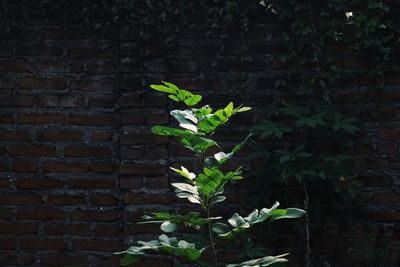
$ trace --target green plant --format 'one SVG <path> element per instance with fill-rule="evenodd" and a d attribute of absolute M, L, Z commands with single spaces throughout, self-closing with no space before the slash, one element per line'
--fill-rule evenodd
<path fill-rule="evenodd" d="M 298 202 L 304 202 L 304 208 L 306 212 L 304 228 L 304 235 L 306 250 L 306 255 L 310 254 L 309 240 L 310 236 L 309 222 L 310 218 L 311 195 L 317 193 L 316 199 L 321 199 L 321 192 L 341 195 L 343 198 L 353 199 L 357 188 L 361 186 L 361 182 L 356 177 L 356 173 L 346 166 L 346 162 L 353 158 L 346 152 L 351 145 L 355 134 L 359 129 L 356 124 L 357 120 L 346 116 L 336 111 L 317 107 L 312 108 L 298 107 L 284 103 L 282 107 L 277 108 L 258 124 L 254 126 L 254 131 L 259 140 L 253 147 L 253 151 L 250 156 L 261 162 L 263 169 L 255 174 L 256 178 L 251 180 L 250 187 L 250 197 L 256 203 L 267 203 L 269 198 L 274 195 L 273 191 L 280 184 L 294 184 L 298 183 L 301 187 L 302 194 L 297 198 Z M 306 266 L 310 266 L 310 260 L 307 255 L 306 260 Z M 292 193 L 290 197 L 291 202 L 296 199 Z"/>
<path fill-rule="evenodd" d="M 169 98 L 175 101 L 184 103 L 189 108 L 184 110 L 172 110 L 170 113 L 176 120 L 181 128 L 175 128 L 164 126 L 155 126 L 151 129 L 154 134 L 175 137 L 187 148 L 193 152 L 199 163 L 200 173 L 196 174 L 183 167 L 170 169 L 180 175 L 185 181 L 171 184 L 175 189 L 175 193 L 178 198 L 185 199 L 198 206 L 204 213 L 192 212 L 182 215 L 163 212 L 158 212 L 143 216 L 144 223 L 152 223 L 161 224 L 160 229 L 164 232 L 156 240 L 148 241 L 139 241 L 137 246 L 132 246 L 126 250 L 118 253 L 126 255 L 121 261 L 122 266 L 141 261 L 144 255 L 166 253 L 180 256 L 194 262 L 190 266 L 200 265 L 200 260 L 205 250 L 210 249 L 214 260 L 214 266 L 226 266 L 230 267 L 249 266 L 266 266 L 279 262 L 284 262 L 287 254 L 275 256 L 265 256 L 236 264 L 226 264 L 219 261 L 218 250 L 215 245 L 220 240 L 232 240 L 244 231 L 259 223 L 270 222 L 287 218 L 297 218 L 303 215 L 304 211 L 296 208 L 278 209 L 278 201 L 270 208 L 256 209 L 247 216 L 242 216 L 235 212 L 226 222 L 220 217 L 210 217 L 210 210 L 225 200 L 224 189 L 229 181 L 242 179 L 240 167 L 232 171 L 223 172 L 220 168 L 242 148 L 248 137 L 241 143 L 237 145 L 228 153 L 221 151 L 212 155 L 206 153 L 209 148 L 214 147 L 220 148 L 219 144 L 211 138 L 217 128 L 228 122 L 232 115 L 250 110 L 250 108 L 241 106 L 235 107 L 231 101 L 225 108 L 214 111 L 210 106 L 206 105 L 199 108 L 194 108 L 201 100 L 203 96 L 190 93 L 185 90 L 181 90 L 171 83 L 163 82 L 163 85 L 150 85 L 153 89 L 167 93 Z M 165 235 L 177 231 L 178 225 L 192 228 L 201 232 L 203 228 L 208 237 L 208 245 L 200 248 L 196 244 Z"/>

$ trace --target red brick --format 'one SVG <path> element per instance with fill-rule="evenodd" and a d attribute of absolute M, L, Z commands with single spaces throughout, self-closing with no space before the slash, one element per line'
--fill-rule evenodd
<path fill-rule="evenodd" d="M 11 114 L 3 113 L 1 114 L 0 115 L 0 123 L 14 123 L 14 120 Z"/>
<path fill-rule="evenodd" d="M 40 132 L 39 137 L 40 140 L 51 141 L 81 141 L 83 136 L 84 136 L 84 133 L 79 131 L 63 130 L 44 130 Z"/>
<path fill-rule="evenodd" d="M 66 183 L 67 186 L 71 188 L 78 189 L 102 189 L 115 188 L 116 184 L 116 180 L 115 178 L 111 179 L 106 178 L 106 179 L 97 178 L 89 179 L 82 178 L 78 178 L 76 179 L 69 179 Z"/>
<path fill-rule="evenodd" d="M 93 172 L 110 173 L 114 171 L 116 167 L 116 164 L 113 163 L 113 161 L 104 161 L 98 160 L 100 161 L 91 161 L 89 166 L 89 170 Z"/>
<path fill-rule="evenodd" d="M 88 157 L 105 158 L 109 158 L 111 155 L 111 149 L 108 147 L 88 146 L 68 146 L 70 147 L 65 147 L 64 152 L 64 156 L 79 157 Z"/>
<path fill-rule="evenodd" d="M 171 199 L 170 195 L 168 193 L 160 194 L 152 194 L 134 193 L 130 193 L 125 195 L 124 199 L 124 203 L 127 204 L 154 204 L 158 203 L 162 204 L 166 204 L 170 203 Z"/>
<path fill-rule="evenodd" d="M 396 129 L 380 129 L 379 131 L 379 135 L 380 139 L 400 139 L 400 130 Z"/>
<path fill-rule="evenodd" d="M 69 225 L 61 224 L 49 224 L 45 226 L 44 230 L 45 234 L 52 235 L 89 235 L 91 234 L 90 225 L 88 224 L 67 224 Z"/>
<path fill-rule="evenodd" d="M 111 132 L 97 132 L 92 134 L 91 139 L 94 141 L 111 141 L 113 136 L 113 133 Z"/>
<path fill-rule="evenodd" d="M 34 104 L 34 98 L 33 96 L 23 95 L 13 96 L 13 102 L 9 104 L 11 105 L 11 104 L 15 106 L 19 106 L 32 107 Z"/>
<path fill-rule="evenodd" d="M 0 80 L 0 88 L 5 89 L 14 89 L 15 87 L 15 82 L 11 80 Z"/>
<path fill-rule="evenodd" d="M 371 176 L 359 177 L 359 178 L 362 182 L 364 186 L 392 186 L 393 184 L 393 180 L 391 176 L 382 176 L 376 175 L 378 176 Z"/>
<path fill-rule="evenodd" d="M 65 96 L 67 97 L 60 97 L 60 106 L 63 107 L 82 107 L 85 105 L 85 101 L 83 97 L 71 97 Z"/>
<path fill-rule="evenodd" d="M 62 206 L 66 206 L 85 205 L 86 203 L 86 197 L 82 195 L 51 195 L 53 196 L 49 196 L 47 200 L 47 203 L 51 205 Z"/>
<path fill-rule="evenodd" d="M 120 229 L 119 225 L 114 223 L 109 223 L 111 224 L 96 224 L 95 232 L 97 236 L 102 235 L 106 235 L 115 236 L 118 234 L 119 234 Z"/>
<path fill-rule="evenodd" d="M 60 239 L 22 239 L 20 242 L 20 248 L 23 249 L 44 250 L 55 250 L 59 251 L 62 250 L 66 250 L 69 248 L 68 247 L 64 240 Z"/>
<path fill-rule="evenodd" d="M 106 126 L 113 125 L 115 120 L 113 116 L 111 115 L 69 115 L 68 120 L 69 124 L 81 125 L 96 126 Z"/>
<path fill-rule="evenodd" d="M 64 114 L 55 113 L 43 114 L 22 113 L 18 115 L 18 123 L 25 124 L 39 124 L 58 123 L 64 123 L 66 119 Z"/>
<path fill-rule="evenodd" d="M 17 219 L 21 219 L 40 220 L 62 220 L 65 218 L 64 211 L 55 209 L 43 208 L 36 208 L 34 209 L 19 209 L 17 215 Z"/>
<path fill-rule="evenodd" d="M 70 86 L 71 89 L 74 90 L 94 91 L 110 91 L 114 90 L 115 86 L 113 82 L 108 80 L 98 81 L 92 81 L 80 80 L 78 81 L 73 81 Z"/>
<path fill-rule="evenodd" d="M 121 164 L 120 167 L 120 173 L 123 174 L 135 174 L 139 175 L 144 174 L 162 174 L 166 173 L 166 167 L 161 165 L 147 165 L 141 164 L 143 165 L 135 164 Z"/>
<path fill-rule="evenodd" d="M 120 143 L 123 145 L 146 144 L 167 144 L 169 140 L 168 137 L 163 136 L 149 135 L 126 134 L 125 134 L 123 135 L 122 135 L 120 139 Z"/>
<path fill-rule="evenodd" d="M 96 63 L 88 64 L 87 69 L 88 74 L 111 74 L 115 72 L 116 68 L 115 64 L 112 62 L 103 62 L 99 63 Z"/>
<path fill-rule="evenodd" d="M 10 187 L 8 186 L 10 186 L 10 182 L 9 179 L 5 178 L 0 178 L 0 188 Z"/>
<path fill-rule="evenodd" d="M 144 114 L 122 114 L 120 119 L 121 123 L 121 124 L 125 125 L 132 124 L 145 124 L 145 118 Z"/>
<path fill-rule="evenodd" d="M 128 148 L 121 148 L 121 159 L 141 159 L 143 156 L 143 149 L 137 148 L 132 149 Z"/>
<path fill-rule="evenodd" d="M 1 130 L 0 133 L 0 140 L 3 141 L 24 141 L 29 139 L 29 132 L 27 131 L 11 131 Z"/>
<path fill-rule="evenodd" d="M 119 101 L 121 107 L 140 107 L 144 105 L 144 99 L 143 97 L 134 95 L 135 96 L 129 95 L 123 95 L 125 96 L 121 96 Z"/>
<path fill-rule="evenodd" d="M 10 169 L 9 163 L 5 161 L 0 161 L 0 171 L 9 171 Z"/>
<path fill-rule="evenodd" d="M 8 219 L 12 218 L 13 214 L 12 209 L 0 207 L 0 219 Z"/>
<path fill-rule="evenodd" d="M 41 263 L 45 265 L 56 266 L 63 266 L 66 264 L 69 266 L 88 266 L 87 256 L 85 255 L 71 255 L 65 254 L 67 255 L 42 255 L 41 258 Z"/>
<path fill-rule="evenodd" d="M 46 161 L 42 163 L 42 168 L 43 172 L 87 172 L 88 170 L 88 165 L 87 163 L 77 162 L 54 161 Z"/>
<path fill-rule="evenodd" d="M 53 78 L 39 78 L 28 77 L 24 78 L 20 78 L 20 87 L 24 89 L 35 89 L 33 88 L 42 89 L 64 89 L 65 87 L 65 82 L 63 79 Z"/>
<path fill-rule="evenodd" d="M 167 159 L 168 155 L 168 151 L 165 148 L 161 147 L 157 147 L 155 148 L 146 148 L 144 154 L 144 159 L 152 160 L 159 159 Z"/>
<path fill-rule="evenodd" d="M 95 195 L 90 197 L 90 202 L 91 206 L 113 206 L 117 204 L 117 200 L 114 196 L 106 195 Z"/>
<path fill-rule="evenodd" d="M 9 205 L 36 205 L 41 203 L 41 199 L 40 196 L 35 195 L 19 194 L 15 193 L 17 194 L 1 194 L 0 197 L 0 204 Z"/>
<path fill-rule="evenodd" d="M 9 150 L 9 154 L 15 156 L 21 155 L 30 156 L 54 156 L 56 151 L 56 147 L 55 146 L 43 145 L 10 145 Z"/>
<path fill-rule="evenodd" d="M 64 73 L 69 71 L 69 68 L 67 63 L 62 61 L 60 62 L 50 61 L 44 60 L 46 61 L 35 61 L 34 65 L 38 72 L 60 73 Z"/>
<path fill-rule="evenodd" d="M 31 64 L 26 63 L 14 62 L 3 62 L 5 63 L 0 63 L 0 72 L 30 72 L 32 71 L 32 67 Z"/>
<path fill-rule="evenodd" d="M 121 178 L 119 184 L 120 188 L 123 189 L 137 189 L 142 187 L 143 186 L 142 179 L 136 178 Z"/>
<path fill-rule="evenodd" d="M 32 177 L 28 178 L 18 178 L 17 181 L 17 188 L 22 189 L 56 189 L 63 188 L 64 181 L 63 183 L 63 181 L 52 178 L 37 178 Z"/>
<path fill-rule="evenodd" d="M 0 223 L 0 233 L 3 234 L 13 234 L 17 235 L 24 234 L 37 234 L 38 232 L 38 224 L 30 223 Z"/>
<path fill-rule="evenodd" d="M 92 58 L 106 58 L 113 57 L 114 53 L 112 48 L 103 48 L 105 49 L 99 48 L 70 48 L 68 51 L 68 55 L 73 57 Z"/>
<path fill-rule="evenodd" d="M 0 238 L 0 249 L 3 250 L 15 250 L 16 248 L 16 242 L 15 238 Z"/>
<path fill-rule="evenodd" d="M 124 234 L 130 235 L 145 234 L 155 234 L 159 233 L 160 229 L 159 225 L 148 224 L 142 225 L 138 224 L 134 224 L 126 223 L 125 225 L 124 223 L 124 228 L 123 230 Z"/>
<path fill-rule="evenodd" d="M 150 114 L 146 116 L 146 123 L 150 125 L 155 125 L 153 124 L 160 125 L 164 125 L 168 123 L 169 121 L 169 115 L 166 113 L 157 113 L 155 114 Z"/>
<path fill-rule="evenodd" d="M 118 218 L 118 212 L 113 210 L 101 211 L 92 211 L 76 210 L 71 213 L 71 219 L 74 221 L 92 221 L 107 222 L 116 221 Z"/>
<path fill-rule="evenodd" d="M 35 172 L 37 171 L 37 167 L 36 162 L 32 161 L 22 160 L 17 160 L 13 161 L 13 170 L 17 172 Z"/>
<path fill-rule="evenodd" d="M 86 240 L 73 240 L 72 243 L 72 249 L 77 250 L 101 251 L 116 251 L 120 249 L 120 245 L 119 241 L 107 240 L 93 240 L 95 239 L 90 240 L 84 239 Z"/>
<path fill-rule="evenodd" d="M 398 152 L 398 150 L 397 143 L 392 142 L 390 143 L 381 142 L 379 146 L 378 154 L 394 154 Z"/>
<path fill-rule="evenodd" d="M 2 255 L 0 255 L 0 262 L 3 264 L 8 264 L 12 265 L 17 264 L 17 260 L 20 259 L 20 255 L 19 254 L 17 259 L 17 255 L 5 254 L 2 253 Z"/>
<path fill-rule="evenodd" d="M 400 201 L 400 194 L 392 192 L 374 192 L 376 193 L 372 193 L 372 201 L 376 203 L 399 203 Z"/>
<path fill-rule="evenodd" d="M 26 46 L 18 46 L 16 49 L 16 54 L 19 55 L 38 56 L 61 56 L 63 53 L 63 49 L 60 47 L 52 47 L 40 45 L 28 45 L 30 46 L 24 45 Z"/>
<path fill-rule="evenodd" d="M 165 177 L 158 178 L 156 177 L 147 177 L 145 181 L 145 187 L 148 188 L 166 189 L 169 188 L 169 183 L 167 178 Z"/>
<path fill-rule="evenodd" d="M 90 97 L 89 100 L 89 107 L 100 108 L 114 108 L 116 103 L 116 99 L 113 97 L 105 97 L 101 96 L 103 97 Z"/>

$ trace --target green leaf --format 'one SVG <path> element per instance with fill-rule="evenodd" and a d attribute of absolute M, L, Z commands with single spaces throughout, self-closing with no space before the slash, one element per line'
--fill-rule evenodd
<path fill-rule="evenodd" d="M 173 128 L 165 126 L 153 126 L 151 129 L 152 133 L 159 135 L 168 136 L 172 136 L 183 137 L 187 135 L 189 133 L 184 130 Z"/>
<path fill-rule="evenodd" d="M 213 231 L 217 233 L 219 238 L 229 239 L 233 238 L 235 234 L 239 233 L 249 228 L 258 223 L 268 220 L 272 222 L 273 221 L 281 219 L 292 219 L 300 217 L 305 213 L 303 210 L 295 208 L 281 209 L 275 209 L 280 205 L 277 201 L 271 208 L 264 208 L 259 211 L 256 209 L 246 217 L 242 217 L 236 213 L 228 220 L 228 224 L 223 223 L 219 222 L 215 224 L 215 227 L 213 227 Z"/>
<path fill-rule="evenodd" d="M 150 85 L 151 88 L 156 90 L 159 91 L 168 93 L 175 94 L 177 91 L 171 88 L 161 85 Z"/>
<path fill-rule="evenodd" d="M 173 232 L 177 229 L 177 225 L 174 223 L 168 220 L 165 221 L 161 224 L 160 229 L 164 232 L 168 233 Z"/>
<path fill-rule="evenodd" d="M 114 253 L 117 254 L 122 254 L 133 255 L 131 256 L 127 256 L 120 262 L 125 266 L 128 264 L 137 262 L 141 260 L 143 255 L 162 252 L 170 254 L 177 254 L 190 260 L 194 261 L 200 258 L 201 255 L 205 248 L 201 249 L 196 249 L 195 244 L 187 242 L 183 240 L 178 241 L 175 237 L 170 238 L 164 234 L 159 236 L 158 240 L 154 240 L 146 242 L 142 241 L 138 241 L 139 246 L 132 246 L 125 251 Z"/>
<path fill-rule="evenodd" d="M 261 258 L 249 260 L 241 263 L 235 264 L 228 264 L 227 267 L 257 267 L 268 266 L 276 263 L 280 263 L 287 262 L 287 260 L 288 259 L 282 258 L 290 254 L 281 254 L 283 255 L 273 256 L 266 256 Z"/>
<path fill-rule="evenodd" d="M 195 95 L 191 96 L 184 100 L 185 103 L 189 106 L 193 106 L 200 102 L 202 100 L 202 96 L 200 95 Z"/>
<path fill-rule="evenodd" d="M 120 265 L 122 266 L 126 266 L 135 263 L 139 262 L 144 258 L 140 255 L 125 254 L 124 256 L 125 257 L 120 260 Z"/>

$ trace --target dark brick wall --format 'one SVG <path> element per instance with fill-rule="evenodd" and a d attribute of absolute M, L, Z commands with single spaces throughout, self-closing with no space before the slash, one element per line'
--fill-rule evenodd
<path fill-rule="evenodd" d="M 166 97 L 149 91 L 147 85 L 162 80 L 170 81 L 183 88 L 197 90 L 207 96 L 205 101 L 217 106 L 230 99 L 254 107 L 254 112 L 235 118 L 237 134 L 220 135 L 220 139 L 227 143 L 242 135 L 260 115 L 265 107 L 278 103 L 284 95 L 291 102 L 313 102 L 313 96 L 287 96 L 282 90 L 273 86 L 273 81 L 285 73 L 278 64 L 271 64 L 271 57 L 280 47 L 273 21 L 261 22 L 245 34 L 233 33 L 226 38 L 206 34 L 203 25 L 192 25 L 173 46 L 151 43 L 144 44 L 139 40 L 137 31 L 127 26 L 113 27 L 91 27 L 80 21 L 66 23 L 56 17 L 38 15 L 37 11 L 29 9 L 0 27 L 0 232 L 0 266 L 118 266 L 118 258 L 112 254 L 145 235 L 157 232 L 155 227 L 146 227 L 133 223 L 147 210 L 183 210 L 188 208 L 182 203 L 172 206 L 173 200 L 168 183 L 167 166 L 183 160 L 188 167 L 193 163 L 186 152 L 166 138 L 152 135 L 149 130 L 152 125 L 169 123 L 168 111 L 171 106 Z M 368 233 L 378 238 L 376 245 L 399 249 L 400 196 L 399 191 L 399 109 L 400 97 L 398 72 L 388 76 L 388 87 L 379 93 L 370 89 L 374 86 L 360 82 L 358 89 L 337 88 L 333 97 L 336 106 L 362 119 L 365 132 L 355 148 L 356 165 L 363 169 L 361 176 L 365 185 L 358 197 L 367 204 L 354 224 L 344 229 L 336 222 L 325 225 L 312 241 L 312 250 L 327 252 L 327 261 L 338 266 L 365 266 L 367 259 L 362 256 L 351 256 L 347 252 Z M 146 262 L 143 266 L 170 266 L 169 261 L 161 259 Z M 397 257 L 391 252 L 388 262 L 395 264 Z M 243 199 L 239 196 L 234 201 Z"/>

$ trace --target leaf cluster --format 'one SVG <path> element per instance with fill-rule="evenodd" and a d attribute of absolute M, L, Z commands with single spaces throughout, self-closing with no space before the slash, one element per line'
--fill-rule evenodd
<path fill-rule="evenodd" d="M 198 108 L 194 107 L 201 101 L 202 97 L 185 90 L 180 89 L 171 83 L 165 82 L 160 85 L 151 85 L 152 89 L 165 93 L 173 100 L 185 104 L 188 109 L 180 110 L 173 110 L 169 113 L 177 122 L 180 128 L 161 126 L 153 126 L 152 132 L 159 135 L 175 137 L 182 145 L 191 150 L 200 163 L 200 172 L 196 173 L 183 166 L 170 169 L 180 176 L 183 181 L 171 183 L 173 187 L 177 198 L 186 199 L 191 203 L 200 207 L 206 215 L 202 215 L 198 212 L 190 212 L 186 214 L 173 214 L 165 212 L 158 212 L 143 216 L 143 223 L 160 224 L 160 230 L 166 233 L 159 236 L 158 240 L 146 241 L 139 241 L 138 245 L 132 246 L 121 253 L 125 255 L 121 262 L 122 265 L 138 262 L 146 255 L 164 253 L 180 256 L 200 265 L 202 253 L 207 249 L 211 247 L 214 257 L 214 266 L 266 266 L 276 263 L 286 261 L 285 255 L 271 256 L 264 256 L 237 264 L 227 264 L 219 262 L 215 245 L 218 239 L 234 239 L 235 235 L 250 228 L 255 224 L 266 222 L 271 222 L 282 219 L 295 219 L 304 215 L 304 211 L 296 208 L 278 209 L 278 201 L 270 208 L 256 209 L 244 218 L 235 212 L 230 219 L 225 221 L 222 217 L 210 217 L 210 210 L 216 205 L 226 200 L 224 193 L 225 186 L 229 181 L 242 179 L 240 166 L 235 170 L 223 171 L 219 168 L 230 159 L 244 146 L 250 135 L 242 142 L 234 146 L 229 153 L 220 151 L 212 155 L 206 152 L 211 147 L 222 148 L 212 137 L 218 127 L 228 122 L 230 118 L 238 113 L 250 110 L 250 108 L 240 105 L 236 107 L 232 102 L 222 109 L 214 110 L 207 105 Z M 208 231 L 209 239 L 209 245 L 201 248 L 196 248 L 196 244 L 170 237 L 166 235 L 175 232 L 179 226 L 192 228 L 198 231 Z"/>

